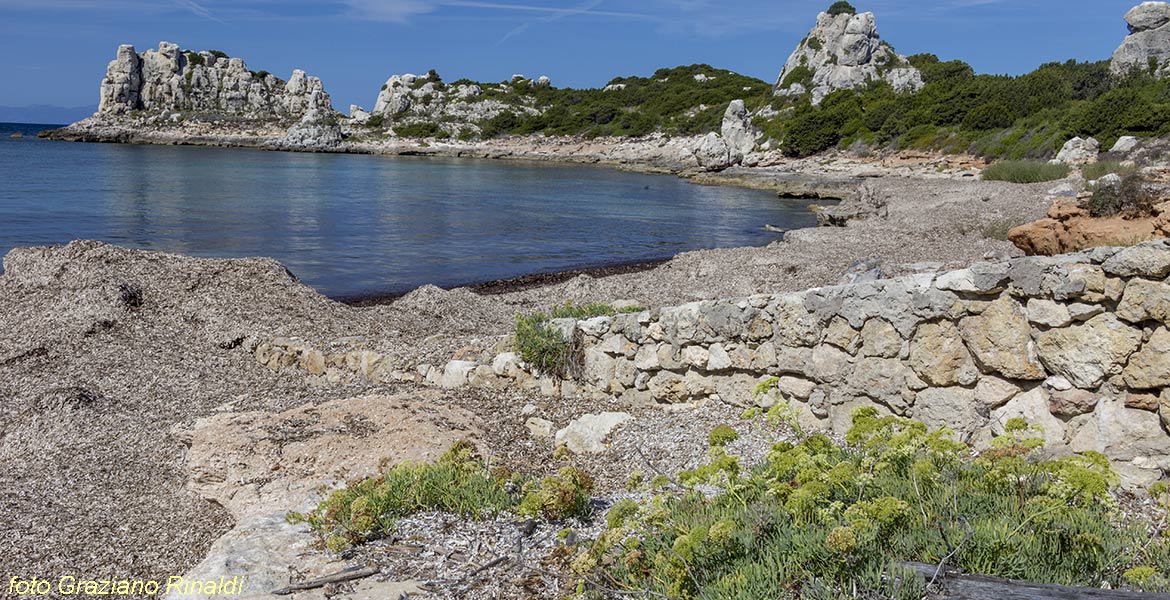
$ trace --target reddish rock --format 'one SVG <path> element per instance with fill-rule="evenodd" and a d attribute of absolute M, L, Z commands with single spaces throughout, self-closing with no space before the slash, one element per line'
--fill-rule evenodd
<path fill-rule="evenodd" d="M 1055 391 L 1050 394 L 1049 401 L 1050 412 L 1055 415 L 1065 417 L 1071 417 L 1089 413 L 1094 409 L 1099 400 L 1099 396 L 1095 393 L 1079 389 L 1072 389 L 1064 391 Z"/>

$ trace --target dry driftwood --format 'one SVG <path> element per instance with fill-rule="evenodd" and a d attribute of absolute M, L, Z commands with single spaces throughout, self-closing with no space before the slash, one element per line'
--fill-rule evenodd
<path fill-rule="evenodd" d="M 985 576 L 965 574 L 953 569 L 943 569 L 935 583 L 942 588 L 941 598 L 945 600 L 1132 600 L 1170 600 L 1170 594 L 1150 594 L 1107 589 L 1081 588 L 1016 581 Z M 903 566 L 912 569 L 918 573 L 928 582 L 934 576 L 939 566 L 921 563 L 904 563 Z"/>
<path fill-rule="evenodd" d="M 275 595 L 289 595 L 295 592 L 319 588 L 329 584 L 347 582 L 372 576 L 378 574 L 380 570 L 374 567 L 351 567 L 336 573 L 321 578 L 293 584 L 283 588 L 271 592 Z"/>

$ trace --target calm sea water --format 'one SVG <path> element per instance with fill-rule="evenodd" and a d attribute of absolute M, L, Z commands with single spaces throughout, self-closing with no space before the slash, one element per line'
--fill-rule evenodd
<path fill-rule="evenodd" d="M 34 133 L 49 126 L 0 124 L 0 254 L 16 246 L 64 243 L 74 239 L 97 239 L 125 246 L 209 257 L 271 256 L 283 262 L 305 282 L 331 297 L 404 292 L 426 283 L 451 286 L 567 269 L 657 259 L 692 249 L 767 244 L 780 236 L 763 230 L 765 223 L 792 229 L 815 224 L 805 202 L 780 200 L 768 192 L 693 185 L 674 177 L 627 173 L 605 168 L 468 160 L 286 153 L 255 150 L 70 143 L 38 140 Z"/>

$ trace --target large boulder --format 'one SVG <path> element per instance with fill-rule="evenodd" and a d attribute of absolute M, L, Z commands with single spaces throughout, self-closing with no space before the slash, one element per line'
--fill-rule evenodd
<path fill-rule="evenodd" d="M 699 141 L 698 145 L 694 148 L 693 153 L 700 167 L 708 171 L 722 171 L 733 165 L 733 151 L 725 139 L 716 133 L 712 132 Z"/>
<path fill-rule="evenodd" d="M 1116 75 L 1124 75 L 1134 70 L 1149 72 L 1160 78 L 1166 75 L 1170 66 L 1170 3 L 1162 2 L 1144 2 L 1129 11 L 1125 16 L 1130 33 L 1114 53 L 1111 64 L 1111 71 Z"/>
<path fill-rule="evenodd" d="M 819 104 L 824 97 L 836 90 L 860 88 L 875 80 L 885 81 L 897 91 L 916 91 L 924 86 L 920 72 L 912 66 L 878 35 L 873 13 L 850 14 L 846 13 L 833 15 L 823 12 L 818 15 L 816 25 L 790 56 L 775 85 L 774 93 L 780 97 L 811 93 L 812 104 Z"/>
<path fill-rule="evenodd" d="M 566 427 L 556 432 L 555 437 L 556 445 L 566 447 L 575 454 L 598 454 L 606 451 L 605 441 L 612 431 L 622 424 L 634 418 L 630 414 L 618 412 L 606 412 L 598 414 L 586 414 L 571 423 Z"/>

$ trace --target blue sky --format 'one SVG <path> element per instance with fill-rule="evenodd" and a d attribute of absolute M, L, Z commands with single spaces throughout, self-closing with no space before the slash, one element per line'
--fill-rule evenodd
<path fill-rule="evenodd" d="M 371 108 L 381 83 L 391 74 L 437 69 L 448 82 L 461 77 L 490 81 L 504 80 L 514 73 L 551 76 L 556 86 L 600 86 L 616 75 L 646 75 L 658 68 L 703 62 L 773 81 L 792 49 L 831 0 L 96 0 L 0 0 L 0 101 L 8 106 L 39 104 L 70 106 L 96 104 L 99 82 L 119 43 L 132 43 L 141 51 L 165 39 L 189 49 L 219 49 L 244 58 L 253 70 L 267 70 L 285 78 L 296 67 L 321 77 L 340 111 L 355 103 Z M 932 52 L 945 59 L 962 58 L 983 73 L 1021 73 L 1052 60 L 1108 58 L 1127 33 L 1122 15 L 1138 0 L 854 0 L 858 9 L 875 11 L 880 34 L 902 53 Z"/>

